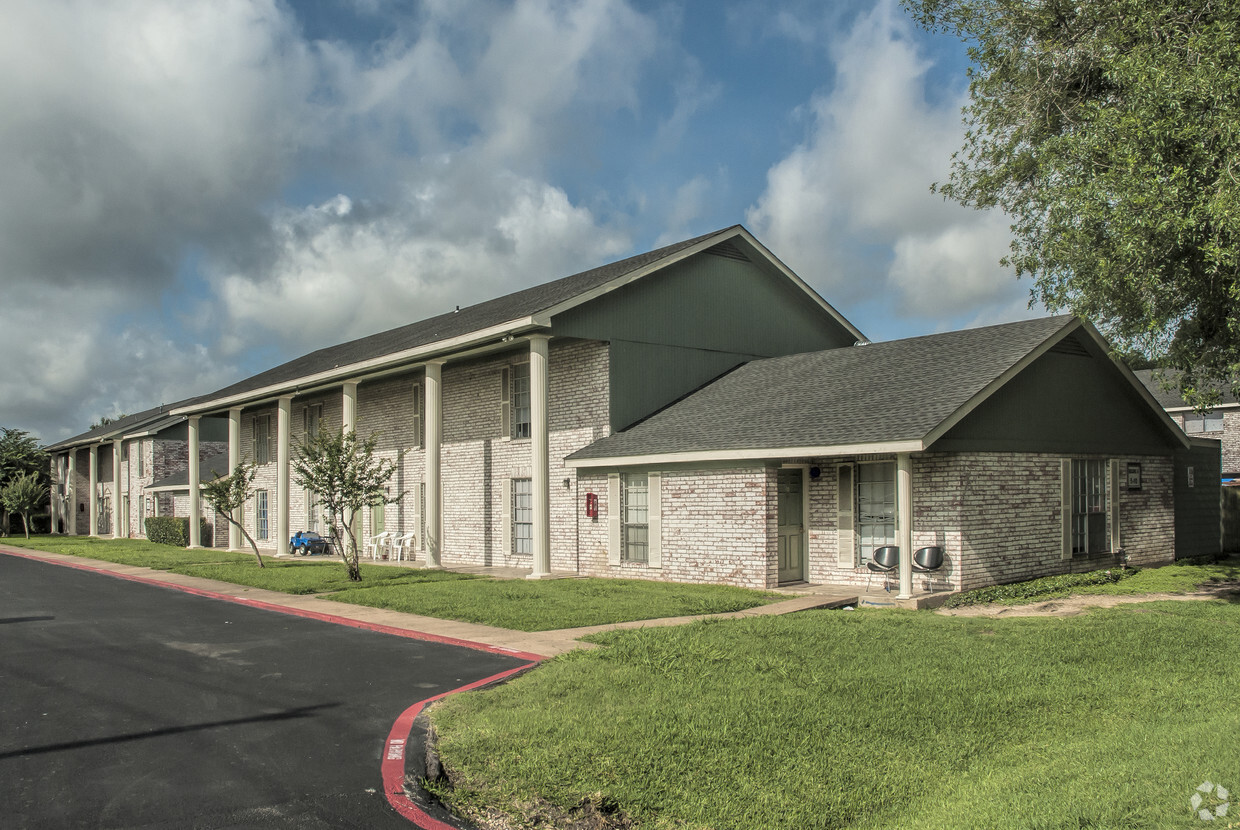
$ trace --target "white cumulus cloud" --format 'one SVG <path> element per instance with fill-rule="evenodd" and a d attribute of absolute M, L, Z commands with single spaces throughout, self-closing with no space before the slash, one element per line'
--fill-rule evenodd
<path fill-rule="evenodd" d="M 993 303 L 1007 304 L 1026 291 L 997 261 L 1007 252 L 1008 224 L 1003 216 L 966 209 L 929 192 L 930 183 L 946 178 L 948 160 L 964 139 L 959 110 L 965 100 L 963 91 L 941 97 L 930 94 L 929 63 L 914 37 L 913 25 L 893 2 L 885 0 L 859 18 L 829 47 L 836 74 L 834 87 L 817 95 L 802 114 L 808 126 L 807 138 L 768 171 L 766 189 L 747 213 L 747 222 L 768 244 L 834 302 L 857 303 L 893 294 L 895 311 L 910 316 L 967 315 Z"/>

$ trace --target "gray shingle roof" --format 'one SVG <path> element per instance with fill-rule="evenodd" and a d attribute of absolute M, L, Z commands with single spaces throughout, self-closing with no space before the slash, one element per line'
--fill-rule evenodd
<path fill-rule="evenodd" d="M 47 447 L 49 451 L 66 449 L 72 446 L 92 443 L 111 439 L 135 430 L 166 417 L 173 408 L 192 403 L 194 399 L 188 399 L 174 403 L 163 405 L 123 417 L 70 438 L 58 442 Z"/>
<path fill-rule="evenodd" d="M 196 399 L 203 402 L 225 398 L 304 378 L 335 369 L 479 331 L 541 312 L 708 239 L 732 231 L 740 225 L 724 229 L 464 308 L 386 331 L 313 352 Z"/>
<path fill-rule="evenodd" d="M 1167 409 L 1184 408 L 1188 406 L 1179 393 L 1177 389 L 1163 390 L 1159 381 L 1153 378 L 1154 369 L 1135 370 L 1134 373 L 1138 379 L 1144 384 L 1160 405 Z M 1229 389 L 1222 389 L 1222 405 L 1234 405 L 1239 402 Z M 1175 378 L 1169 378 L 1173 383 Z"/>
<path fill-rule="evenodd" d="M 1074 321 L 1067 315 L 874 344 L 751 361 L 626 431 L 601 439 L 568 457 L 581 460 L 697 452 L 843 446 L 923 439 L 970 399 L 1052 336 Z"/>

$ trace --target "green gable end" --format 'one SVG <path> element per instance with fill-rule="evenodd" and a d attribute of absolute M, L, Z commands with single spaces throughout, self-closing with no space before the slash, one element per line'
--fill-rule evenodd
<path fill-rule="evenodd" d="M 1138 454 L 1169 455 L 1177 445 L 1168 427 L 1105 353 L 1088 338 L 1073 334 L 1031 363 L 928 448 L 934 451 L 1018 451 L 1075 454 Z"/>
<path fill-rule="evenodd" d="M 624 429 L 742 363 L 755 359 L 851 346 L 857 338 L 812 296 L 739 238 L 696 255 L 555 316 L 551 325 L 555 335 L 606 341 L 612 344 L 609 369 L 611 429 Z"/>

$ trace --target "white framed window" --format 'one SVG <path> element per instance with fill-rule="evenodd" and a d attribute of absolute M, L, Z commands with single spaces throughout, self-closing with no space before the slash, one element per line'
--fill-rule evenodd
<path fill-rule="evenodd" d="M 621 561 L 644 563 L 648 561 L 649 541 L 649 492 L 648 477 L 646 473 L 626 473 L 621 476 L 620 506 L 621 522 Z"/>
<path fill-rule="evenodd" d="M 1222 412 L 1211 412 L 1204 415 L 1196 413 L 1185 413 L 1182 417 L 1184 431 L 1189 434 L 1197 434 L 1205 432 L 1218 432 L 1224 430 L 1224 420 Z"/>
<path fill-rule="evenodd" d="M 136 451 L 137 459 L 137 473 L 138 477 L 145 477 L 144 448 L 142 439 L 137 439 L 134 443 L 134 450 Z"/>
<path fill-rule="evenodd" d="M 323 417 L 323 403 L 306 406 L 303 412 L 303 441 L 308 443 L 319 435 L 321 422 Z"/>
<path fill-rule="evenodd" d="M 518 439 L 531 437 L 530 364 L 526 362 L 513 365 L 511 374 L 512 384 L 511 400 L 512 404 L 512 427 L 511 438 Z"/>
<path fill-rule="evenodd" d="M 267 540 L 269 536 L 268 490 L 257 490 L 254 495 L 255 501 L 255 518 L 256 538 L 259 540 Z"/>
<path fill-rule="evenodd" d="M 512 487 L 511 512 L 512 553 L 516 555 L 532 555 L 533 545 L 533 529 L 532 478 L 514 478 L 511 483 Z"/>
<path fill-rule="evenodd" d="M 253 434 L 253 456 L 255 464 L 264 465 L 270 462 L 270 451 L 271 415 L 263 415 L 254 417 Z"/>
<path fill-rule="evenodd" d="M 1107 519 L 1110 494 L 1107 461 L 1099 459 L 1071 459 L 1071 551 L 1073 555 L 1087 555 L 1110 551 L 1110 544 Z"/>
<path fill-rule="evenodd" d="M 897 544 L 896 529 L 896 462 L 867 462 L 856 465 L 855 532 L 858 555 L 857 560 L 863 567 L 872 557 L 874 550 L 884 546 Z"/>
<path fill-rule="evenodd" d="M 609 472 L 606 509 L 608 525 L 608 565 L 615 566 L 629 563 L 644 564 L 648 568 L 662 568 L 661 532 L 662 524 L 662 472 Z"/>

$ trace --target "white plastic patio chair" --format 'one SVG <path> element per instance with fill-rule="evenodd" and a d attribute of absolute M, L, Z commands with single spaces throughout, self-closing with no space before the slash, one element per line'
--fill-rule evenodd
<path fill-rule="evenodd" d="M 383 558 L 387 558 L 390 554 L 390 545 L 395 534 L 391 532 L 381 532 L 370 537 L 364 542 L 363 549 L 363 556 L 370 555 L 373 561 L 380 559 L 380 553 L 383 553 Z"/>
<path fill-rule="evenodd" d="M 407 559 L 411 561 L 415 558 L 415 549 L 416 533 L 409 533 L 395 536 L 391 543 L 392 558 L 396 561 Z"/>

